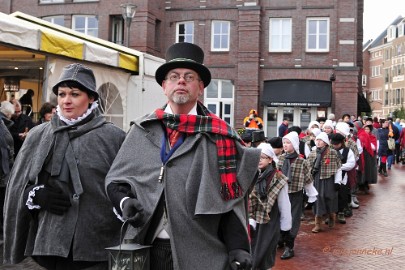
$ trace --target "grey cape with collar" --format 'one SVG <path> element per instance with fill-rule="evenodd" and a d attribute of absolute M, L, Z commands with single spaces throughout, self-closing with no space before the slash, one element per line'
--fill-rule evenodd
<path fill-rule="evenodd" d="M 68 163 L 70 178 L 80 178 L 67 182 L 50 177 L 51 183 L 69 191 L 72 205 L 64 215 L 60 216 L 54 215 L 46 211 L 39 211 L 36 219 L 32 217 L 22 198 L 26 185 L 38 183 L 38 176 L 43 169 L 48 156 L 51 152 L 55 156 L 53 145 L 55 137 L 55 130 L 63 127 L 58 117 L 54 116 L 52 123 L 46 123 L 33 128 L 29 133 L 21 149 L 10 175 L 9 184 L 6 191 L 5 208 L 4 241 L 4 264 L 14 264 L 20 262 L 25 256 L 38 255 L 49 255 L 66 257 L 72 249 L 73 260 L 96 261 L 107 261 L 107 254 L 103 248 L 119 244 L 119 237 L 120 223 L 112 212 L 112 206 L 107 197 L 104 190 L 105 177 L 125 137 L 125 132 L 109 123 L 99 114 L 86 123 L 77 127 L 73 131 L 75 137 L 69 140 L 69 147 L 73 150 L 76 166 Z M 73 199 L 73 193 L 78 191 L 67 187 L 80 180 L 81 192 L 79 199 Z M 71 167 L 75 167 L 79 175 L 72 174 Z"/>
<path fill-rule="evenodd" d="M 127 231 L 126 238 L 134 238 L 139 244 L 144 244 L 146 234 L 161 195 L 164 191 L 168 215 L 169 231 L 175 269 L 229 269 L 228 252 L 225 245 L 218 237 L 219 226 L 221 215 L 233 210 L 243 225 L 247 223 L 245 197 L 255 178 L 260 155 L 260 149 L 246 148 L 236 141 L 237 153 L 237 179 L 243 191 L 243 197 L 227 201 L 223 200 L 220 194 L 220 177 L 218 169 L 217 149 L 213 135 L 205 133 L 187 136 L 181 146 L 177 149 L 164 166 L 163 180 L 160 184 L 158 180 L 162 165 L 160 153 L 164 131 L 161 121 L 153 120 L 156 116 L 152 114 L 136 120 L 125 140 L 106 178 L 106 187 L 111 183 L 127 183 L 144 208 L 145 225 L 137 229 L 133 228 Z"/>

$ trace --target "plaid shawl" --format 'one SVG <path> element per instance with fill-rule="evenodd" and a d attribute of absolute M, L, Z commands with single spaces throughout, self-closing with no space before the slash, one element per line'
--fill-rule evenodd
<path fill-rule="evenodd" d="M 262 224 L 267 224 L 270 220 L 270 213 L 272 208 L 275 203 L 282 188 L 287 184 L 288 178 L 279 171 L 276 171 L 272 178 L 270 183 L 267 188 L 267 196 L 262 200 L 255 186 L 249 196 L 249 214 L 250 218 L 254 219 L 257 223 Z"/>
<path fill-rule="evenodd" d="M 208 133 L 215 134 L 215 142 L 217 147 L 218 165 L 221 181 L 221 185 L 220 192 L 223 199 L 226 200 L 234 199 L 242 196 L 243 192 L 236 178 L 236 149 L 235 140 L 236 140 L 243 144 L 242 140 L 237 133 L 224 121 L 211 112 L 202 104 L 198 101 L 197 106 L 197 111 L 203 115 L 173 114 L 169 114 L 164 112 L 166 105 L 162 108 L 157 109 L 155 112 L 157 119 L 162 121 L 165 127 L 189 134 L 204 133 Z"/>
<path fill-rule="evenodd" d="M 305 185 L 310 183 L 313 182 L 313 178 L 311 174 L 310 166 L 309 162 L 305 159 L 298 157 L 291 165 L 291 179 L 289 179 L 288 184 L 288 192 L 291 193 L 302 191 Z M 283 154 L 279 157 L 279 161 L 277 164 L 278 169 L 281 169 L 286 159 L 284 154 Z"/>
<path fill-rule="evenodd" d="M 322 157 L 321 163 L 320 166 L 320 179 L 327 179 L 334 175 L 341 166 L 341 161 L 336 151 L 328 146 L 325 146 L 329 148 L 327 149 L 326 149 L 325 153 Z M 311 153 L 307 159 L 310 165 L 311 169 L 313 168 L 316 157 L 316 149 L 311 152 Z"/>

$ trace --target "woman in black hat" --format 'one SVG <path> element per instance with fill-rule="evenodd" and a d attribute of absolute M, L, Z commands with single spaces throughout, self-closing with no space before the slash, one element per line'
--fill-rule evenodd
<path fill-rule="evenodd" d="M 107 122 L 98 110 L 96 84 L 92 70 L 80 64 L 72 64 L 65 67 L 58 81 L 52 89 L 58 100 L 57 112 L 50 122 L 37 126 L 30 131 L 14 165 L 7 190 L 5 206 L 5 228 L 4 259 L 5 263 L 18 263 L 26 256 L 32 256 L 37 263 L 48 269 L 108 269 L 107 254 L 104 248 L 118 244 L 121 224 L 111 210 L 112 206 L 105 193 L 104 179 L 125 137 L 125 132 Z"/>

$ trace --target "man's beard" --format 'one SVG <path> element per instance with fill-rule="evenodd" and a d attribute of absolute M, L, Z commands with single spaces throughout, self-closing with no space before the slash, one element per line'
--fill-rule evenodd
<path fill-rule="evenodd" d="M 187 103 L 190 99 L 189 95 L 182 95 L 174 94 L 173 97 L 173 102 L 177 104 L 183 104 Z"/>

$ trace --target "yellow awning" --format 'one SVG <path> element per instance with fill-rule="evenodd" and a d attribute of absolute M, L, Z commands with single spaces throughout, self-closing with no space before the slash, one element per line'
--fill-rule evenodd
<path fill-rule="evenodd" d="M 134 73 L 139 73 L 139 57 L 143 54 L 138 51 L 104 40 L 81 33 L 68 28 L 53 24 L 21 12 L 16 12 L 10 15 L 5 14 L 0 12 L 0 40 L 6 43 L 11 40 L 13 46 L 32 49 L 55 55 L 59 55 L 75 59 L 87 61 L 124 69 Z"/>

